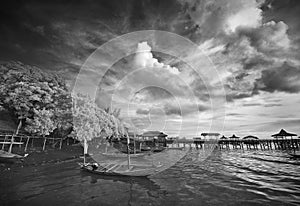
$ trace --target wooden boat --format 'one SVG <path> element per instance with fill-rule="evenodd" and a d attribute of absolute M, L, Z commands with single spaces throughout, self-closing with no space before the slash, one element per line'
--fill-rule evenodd
<path fill-rule="evenodd" d="M 101 153 L 101 155 L 109 157 L 127 157 L 127 154 L 123 153 Z M 150 153 L 142 152 L 144 153 L 139 153 L 133 154 L 135 153 L 130 153 L 130 156 L 133 157 L 145 156 L 146 155 Z"/>
<path fill-rule="evenodd" d="M 3 150 L 0 150 L 0 162 L 14 162 L 19 160 L 23 160 L 24 158 L 28 156 L 28 154 L 26 154 L 23 156 L 16 154 L 7 152 Z"/>
<path fill-rule="evenodd" d="M 122 164 L 112 163 L 114 164 L 105 163 L 101 164 L 97 163 L 89 163 L 83 164 L 85 163 L 79 163 L 79 166 L 80 164 L 82 170 L 97 174 L 103 175 L 118 176 L 129 176 L 142 177 L 146 177 L 154 173 L 155 171 L 155 167 L 147 165 L 137 164 L 139 165 L 134 164 L 130 164 L 129 168 L 127 164 Z M 156 165 L 156 169 L 160 168 Z"/>
<path fill-rule="evenodd" d="M 16 154 L 12 153 L 12 146 L 15 145 L 19 145 L 24 143 L 18 142 L 14 142 L 12 138 L 12 141 L 6 142 L 7 141 L 1 142 L 0 143 L 0 144 L 4 145 L 5 144 L 9 144 L 10 146 L 8 152 L 3 150 L 0 150 L 0 161 L 5 162 L 13 162 L 19 160 L 24 160 L 22 159 L 28 156 L 28 154 L 26 154 L 23 156 Z"/>
<path fill-rule="evenodd" d="M 185 148 L 181 149 L 174 149 L 164 148 L 164 150 L 160 152 L 152 152 L 136 154 L 133 155 L 128 152 L 128 154 L 118 153 L 106 153 L 97 152 L 94 154 L 88 154 L 93 160 L 94 163 L 86 163 L 85 155 L 88 153 L 87 150 L 88 146 L 86 140 L 84 140 L 84 162 L 79 164 L 82 170 L 102 175 L 121 176 L 126 176 L 145 177 L 156 174 L 164 170 L 169 168 L 186 155 L 188 149 Z M 127 144 L 128 150 L 129 151 L 129 144 Z"/>

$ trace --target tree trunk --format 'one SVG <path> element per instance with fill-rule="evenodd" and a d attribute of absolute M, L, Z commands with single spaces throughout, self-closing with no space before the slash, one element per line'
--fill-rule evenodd
<path fill-rule="evenodd" d="M 19 122 L 16 132 L 16 135 L 18 135 L 20 128 L 21 130 L 22 124 L 22 119 L 20 119 Z"/>
<path fill-rule="evenodd" d="M 47 138 L 43 135 L 44 139 L 43 148 L 43 152 L 45 150 L 46 142 Z"/>
<path fill-rule="evenodd" d="M 27 136 L 27 139 L 24 151 L 26 152 L 27 150 L 28 145 L 30 138 L 31 137 Z"/>

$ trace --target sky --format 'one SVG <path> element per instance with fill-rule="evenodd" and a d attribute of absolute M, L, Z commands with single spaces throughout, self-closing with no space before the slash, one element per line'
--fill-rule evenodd
<path fill-rule="evenodd" d="M 134 52 L 124 55 L 108 68 L 97 65 L 97 74 L 101 74 L 101 80 L 97 79 L 96 103 L 102 107 L 121 108 L 121 118 L 140 132 L 148 130 L 161 130 L 170 136 L 193 137 L 198 136 L 203 132 L 219 132 L 227 136 L 234 134 L 238 136 L 255 135 L 266 138 L 284 128 L 288 131 L 300 134 L 300 47 L 300 23 L 299 19 L 300 3 L 296 0 L 275 1 L 271 0 L 237 0 L 233 1 L 217 0 L 155 0 L 140 0 L 124 1 L 120 0 L 98 1 L 11 1 L 0 6 L 0 61 L 19 61 L 62 75 L 72 90 L 83 66 L 94 54 L 94 59 L 105 58 L 95 51 L 104 44 L 127 33 L 145 30 L 158 30 L 174 33 L 192 42 L 197 49 L 192 51 L 186 50 L 176 41 L 170 48 L 183 53 L 180 57 L 158 51 L 156 49 L 171 39 L 166 38 L 159 42 L 156 38 L 120 43 L 117 48 L 106 51 L 107 58 L 117 57 L 121 50 Z M 86 73 L 84 78 L 85 82 L 93 83 L 94 74 Z M 189 64 L 198 65 L 195 69 Z M 104 64 L 97 59 L 98 64 Z"/>

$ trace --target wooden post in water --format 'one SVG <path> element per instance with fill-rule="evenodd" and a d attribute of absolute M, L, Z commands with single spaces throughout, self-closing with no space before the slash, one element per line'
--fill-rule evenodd
<path fill-rule="evenodd" d="M 128 169 L 130 169 L 130 139 L 128 133 L 129 132 L 126 132 L 127 140 L 127 159 Z"/>
<path fill-rule="evenodd" d="M 42 149 L 44 152 L 45 148 L 47 139 L 48 138 L 44 137 L 43 147 Z"/>
<path fill-rule="evenodd" d="M 60 143 L 60 150 L 62 148 L 63 138 L 61 138 Z"/>

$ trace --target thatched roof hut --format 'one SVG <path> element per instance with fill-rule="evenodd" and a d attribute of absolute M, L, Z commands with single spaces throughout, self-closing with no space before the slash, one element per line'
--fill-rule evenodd
<path fill-rule="evenodd" d="M 281 129 L 279 133 L 271 135 L 272 137 L 276 138 L 291 137 L 292 138 L 294 136 L 298 136 L 295 134 L 287 132 L 283 129 Z"/>
<path fill-rule="evenodd" d="M 255 136 L 249 135 L 242 138 L 245 140 L 258 140 L 259 138 Z"/>
<path fill-rule="evenodd" d="M 234 134 L 230 137 L 228 138 L 233 139 L 239 139 L 241 137 L 239 137 Z"/>
<path fill-rule="evenodd" d="M 223 140 L 229 139 L 223 135 L 220 139 Z"/>
<path fill-rule="evenodd" d="M 148 131 L 146 132 L 145 132 L 141 135 L 144 137 L 164 137 L 169 136 L 163 133 L 164 132 L 154 131 Z"/>

